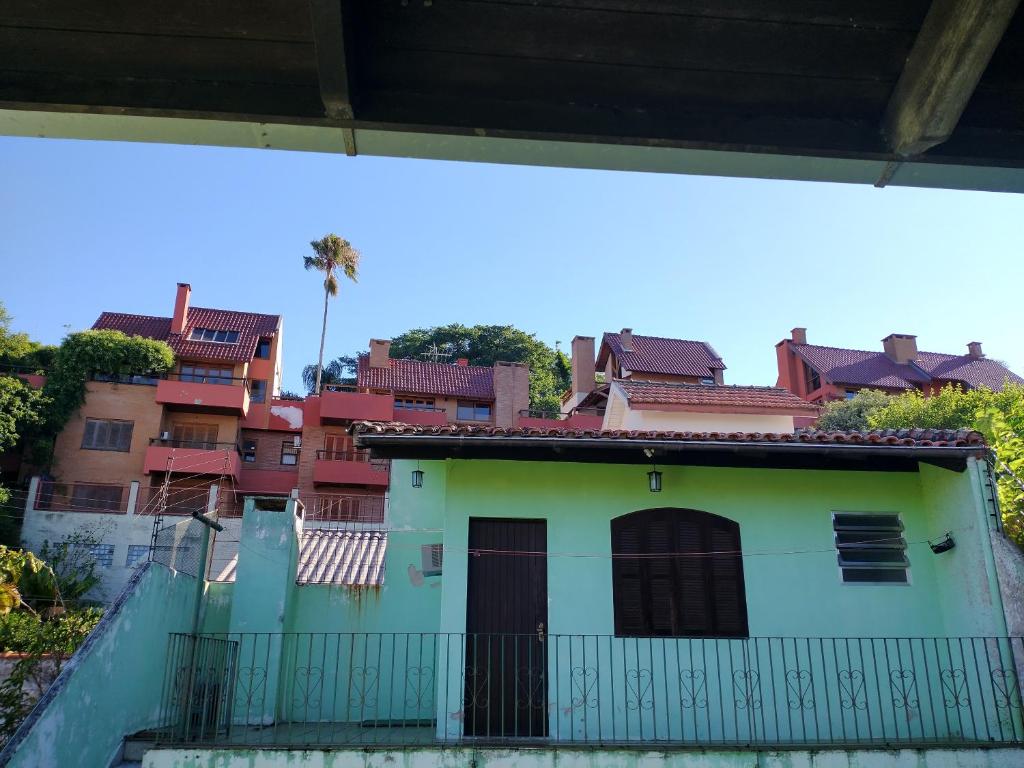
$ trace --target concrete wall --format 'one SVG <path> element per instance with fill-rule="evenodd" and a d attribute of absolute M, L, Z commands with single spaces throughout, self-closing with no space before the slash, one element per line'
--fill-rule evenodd
<path fill-rule="evenodd" d="M 125 735 L 158 725 L 168 633 L 190 631 L 196 597 L 196 580 L 158 565 L 150 565 L 136 575 L 129 589 L 120 596 L 39 703 L 0 756 L 0 764 L 16 768 L 108 768 L 117 753 Z"/>

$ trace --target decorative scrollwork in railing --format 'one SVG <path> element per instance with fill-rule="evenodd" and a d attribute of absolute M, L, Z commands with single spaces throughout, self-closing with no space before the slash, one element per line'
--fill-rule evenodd
<path fill-rule="evenodd" d="M 292 702 L 294 707 L 309 710 L 317 710 L 320 706 L 320 697 L 323 674 L 322 668 L 314 666 L 297 666 L 295 670 Z"/>
<path fill-rule="evenodd" d="M 698 708 L 705 708 L 707 704 L 705 671 L 701 669 L 682 669 L 679 674 L 680 686 L 680 705 L 685 709 Z"/>
<path fill-rule="evenodd" d="M 544 672 L 532 667 L 521 667 L 516 670 L 516 689 L 517 693 L 516 702 L 517 708 L 531 710 L 544 700 L 543 690 L 544 682 Z"/>
<path fill-rule="evenodd" d="M 957 668 L 940 670 L 940 679 L 942 687 L 944 704 L 946 708 L 954 708 L 969 707 L 971 703 L 965 670 Z"/>
<path fill-rule="evenodd" d="M 573 708 L 594 708 L 598 706 L 598 670 L 593 667 L 585 667 L 579 666 L 570 670 L 574 693 L 571 703 Z"/>
<path fill-rule="evenodd" d="M 651 695 L 652 677 L 651 670 L 635 668 L 626 670 L 625 676 L 628 692 L 626 704 L 628 709 L 637 710 L 648 710 L 653 708 L 654 702 Z"/>
<path fill-rule="evenodd" d="M 838 679 L 841 708 L 846 709 L 864 710 L 867 706 L 867 701 L 865 693 L 865 678 L 861 669 L 841 669 L 838 674 Z"/>
<path fill-rule="evenodd" d="M 470 709 L 487 706 L 488 702 L 487 689 L 488 678 L 486 672 L 472 665 L 466 665 L 464 671 L 466 697 L 465 708 Z"/>
<path fill-rule="evenodd" d="M 350 685 L 351 695 L 349 701 L 350 707 L 362 711 L 375 707 L 377 702 L 377 688 L 379 680 L 379 672 L 377 666 L 356 666 L 351 668 L 350 677 Z"/>
<path fill-rule="evenodd" d="M 813 684 L 811 671 L 803 669 L 794 669 L 786 671 L 787 698 L 789 707 L 794 710 L 813 709 L 815 701 L 812 694 Z"/>
<path fill-rule="evenodd" d="M 890 670 L 890 682 L 892 693 L 892 700 L 895 707 L 906 709 L 916 709 L 919 703 L 917 692 L 915 672 L 910 669 L 898 668 Z"/>
<path fill-rule="evenodd" d="M 991 672 L 995 702 L 998 709 L 1019 709 L 1021 704 L 1020 699 L 1019 683 L 1015 670 L 1011 669 L 996 668 Z"/>
<path fill-rule="evenodd" d="M 409 709 L 417 711 L 431 705 L 433 700 L 434 669 L 429 666 L 407 667 L 406 674 L 407 695 L 405 704 Z"/>
<path fill-rule="evenodd" d="M 759 674 L 755 669 L 742 669 L 734 672 L 733 677 L 735 692 L 735 704 L 738 709 L 744 709 L 755 710 L 760 709 L 762 705 Z"/>
<path fill-rule="evenodd" d="M 266 670 L 262 667 L 250 666 L 239 669 L 237 676 L 235 703 L 236 708 L 247 712 L 251 709 L 254 702 L 260 702 L 265 698 Z"/>

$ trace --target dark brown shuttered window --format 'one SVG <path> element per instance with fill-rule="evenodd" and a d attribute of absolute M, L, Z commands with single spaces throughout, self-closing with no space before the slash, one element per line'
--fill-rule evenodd
<path fill-rule="evenodd" d="M 81 448 L 86 449 L 128 452 L 130 448 L 134 422 L 130 421 L 90 419 L 86 418 Z"/>
<path fill-rule="evenodd" d="M 663 508 L 636 512 L 611 520 L 615 633 L 619 636 L 746 637 L 748 632 L 739 525 L 733 521 L 698 510 Z"/>

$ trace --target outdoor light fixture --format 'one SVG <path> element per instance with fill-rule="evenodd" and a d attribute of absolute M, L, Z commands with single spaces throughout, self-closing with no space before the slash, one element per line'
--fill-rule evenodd
<path fill-rule="evenodd" d="M 412 488 L 421 488 L 423 484 L 423 479 L 424 473 L 419 467 L 419 461 L 416 469 L 412 471 Z"/>
<path fill-rule="evenodd" d="M 928 541 L 930 547 L 935 554 L 939 554 L 950 550 L 956 546 L 955 542 L 952 537 L 951 532 L 947 532 L 943 538 L 935 542 Z"/>
<path fill-rule="evenodd" d="M 662 491 L 662 472 L 656 470 L 656 464 L 652 470 L 647 473 L 649 481 L 649 490 L 653 493 Z"/>

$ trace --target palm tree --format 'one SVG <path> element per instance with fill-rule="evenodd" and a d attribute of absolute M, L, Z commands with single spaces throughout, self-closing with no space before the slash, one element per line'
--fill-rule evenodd
<path fill-rule="evenodd" d="M 315 255 L 302 257 L 305 270 L 315 270 L 325 273 L 324 286 L 325 293 L 322 331 L 315 383 L 313 394 L 320 394 L 323 367 L 323 354 L 325 341 L 329 298 L 337 295 L 339 288 L 338 275 L 339 271 L 354 283 L 357 282 L 357 276 L 360 254 L 348 241 L 333 233 L 310 243 Z"/>

